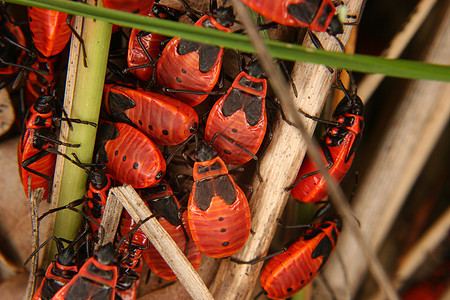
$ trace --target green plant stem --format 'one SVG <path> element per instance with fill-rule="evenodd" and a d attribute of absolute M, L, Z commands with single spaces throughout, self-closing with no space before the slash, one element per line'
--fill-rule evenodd
<path fill-rule="evenodd" d="M 71 117 L 97 123 L 100 110 L 109 49 L 112 26 L 107 22 L 91 19 L 85 19 L 83 27 L 83 38 L 86 48 L 88 69 L 83 66 L 82 54 L 80 54 L 77 73 Z M 82 169 L 68 161 L 65 161 L 63 174 L 61 180 L 61 189 L 58 206 L 66 205 L 74 200 L 82 198 L 85 195 L 87 174 Z M 96 134 L 96 130 L 93 126 L 73 123 L 73 130 L 69 131 L 68 142 L 81 144 L 81 148 L 67 148 L 67 154 L 76 153 L 79 158 L 82 162 L 91 162 L 92 158 Z M 56 237 L 72 240 L 76 235 L 79 229 L 81 215 L 68 210 L 62 210 L 56 216 L 54 233 Z M 52 249 L 50 257 L 54 257 L 56 249 Z"/>
<path fill-rule="evenodd" d="M 33 6 L 61 11 L 76 15 L 94 18 L 123 26 L 170 36 L 177 36 L 194 41 L 221 46 L 245 52 L 254 52 L 254 48 L 246 36 L 238 34 L 228 34 L 224 32 L 195 26 L 162 19 L 154 18 L 97 7 L 74 1 L 54 0 L 9 0 L 5 2 L 28 6 Z M 415 79 L 424 79 L 446 81 L 450 81 L 450 66 L 431 64 L 415 61 L 385 59 L 385 58 L 354 54 L 353 55 L 329 52 L 276 41 L 266 41 L 271 56 L 286 60 L 303 61 L 361 72 L 384 74 L 388 76 Z"/>

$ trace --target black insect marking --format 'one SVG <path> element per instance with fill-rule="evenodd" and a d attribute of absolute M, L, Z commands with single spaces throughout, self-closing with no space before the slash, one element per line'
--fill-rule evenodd
<path fill-rule="evenodd" d="M 223 217 L 218 217 L 220 218 L 217 220 L 222 221 L 225 219 Z"/>
<path fill-rule="evenodd" d="M 304 284 L 304 280 L 301 280 L 301 284 Z"/>
<path fill-rule="evenodd" d="M 119 153 L 119 152 L 117 149 L 114 153 L 116 157 Z"/>
<path fill-rule="evenodd" d="M 311 256 L 314 259 L 323 256 L 323 259 L 321 264 L 318 269 L 319 272 L 328 259 L 330 255 L 333 248 L 333 246 L 330 239 L 325 235 L 320 241 L 317 245 L 313 252 Z"/>
<path fill-rule="evenodd" d="M 288 5 L 287 10 L 290 15 L 300 21 L 310 24 L 314 19 L 322 1 L 323 0 L 306 0 L 308 1 L 304 1 L 301 3 Z"/>
<path fill-rule="evenodd" d="M 234 129 L 233 127 L 232 132 L 237 133 L 238 131 L 235 127 Z"/>
<path fill-rule="evenodd" d="M 221 232 L 226 232 L 227 231 L 224 227 L 223 229 L 222 227 Z"/>
<path fill-rule="evenodd" d="M 176 81 L 179 83 L 182 83 L 182 80 L 180 78 L 176 77 Z"/>
<path fill-rule="evenodd" d="M 125 162 L 127 158 L 126 156 L 123 156 L 122 160 Z"/>
<path fill-rule="evenodd" d="M 151 125 L 149 125 L 148 128 L 153 131 L 153 126 Z"/>
<path fill-rule="evenodd" d="M 143 123 L 141 120 L 140 120 L 138 121 L 139 125 L 141 125 L 142 127 Z"/>
<path fill-rule="evenodd" d="M 226 154 L 230 155 L 232 152 L 229 150 L 225 149 L 224 152 Z"/>
<path fill-rule="evenodd" d="M 123 122 L 133 126 L 135 126 L 131 120 L 130 120 L 126 114 L 126 111 L 135 107 L 137 105 L 132 98 L 123 94 L 111 91 L 108 96 L 108 104 L 111 115 L 115 120 Z"/>
<path fill-rule="evenodd" d="M 237 197 L 236 190 L 231 181 L 228 175 L 217 176 L 217 182 L 215 183 L 216 193 L 219 196 L 224 200 L 226 204 L 232 205 L 235 201 Z"/>
<path fill-rule="evenodd" d="M 180 55 L 184 55 L 191 52 L 195 51 L 199 48 L 201 44 L 194 42 L 181 39 L 178 44 L 177 49 L 177 53 Z"/>
<path fill-rule="evenodd" d="M 213 179 L 208 179 L 210 180 L 202 180 L 197 182 L 196 184 L 197 184 L 195 192 L 195 201 L 198 208 L 204 211 L 208 209 L 211 203 L 211 199 L 215 196 L 214 184 Z"/>
<path fill-rule="evenodd" d="M 133 169 L 136 169 L 140 166 L 139 165 L 136 161 L 133 165 Z"/>
<path fill-rule="evenodd" d="M 288 292 L 292 292 L 293 289 L 292 288 L 288 288 L 287 291 Z"/>
<path fill-rule="evenodd" d="M 223 246 L 225 247 L 229 245 L 229 242 L 223 242 L 222 245 Z"/>
<path fill-rule="evenodd" d="M 309 276 L 312 277 L 313 273 L 311 272 L 310 271 Z"/>
<path fill-rule="evenodd" d="M 164 129 L 165 130 L 162 130 L 163 135 L 167 135 L 166 136 L 170 133 L 168 131 Z"/>
<path fill-rule="evenodd" d="M 155 178 L 157 180 L 161 179 L 162 178 L 164 174 L 163 171 L 159 171 L 156 175 Z"/>
<path fill-rule="evenodd" d="M 182 70 L 181 70 L 183 74 L 186 74 L 187 72 L 183 67 Z"/>
<path fill-rule="evenodd" d="M 211 70 L 215 63 L 219 53 L 220 52 L 220 48 L 216 46 L 206 45 L 202 45 L 199 50 L 199 68 L 200 72 L 205 73 L 207 73 Z"/>

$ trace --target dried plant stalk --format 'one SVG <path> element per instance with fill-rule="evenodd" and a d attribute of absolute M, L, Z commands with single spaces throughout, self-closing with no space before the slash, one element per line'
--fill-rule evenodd
<path fill-rule="evenodd" d="M 212 295 L 200 277 L 174 241 L 155 218 L 151 218 L 146 222 L 142 224 L 140 228 L 148 238 L 155 248 L 171 268 L 178 278 L 180 282 L 186 289 L 193 299 L 213 299 Z M 133 219 L 137 222 L 141 221 L 152 215 L 147 205 L 142 200 L 131 186 L 125 185 L 121 187 L 111 188 L 110 193 L 116 196 Z"/>
<path fill-rule="evenodd" d="M 114 241 L 117 229 L 120 222 L 120 218 L 123 210 L 123 206 L 114 194 L 110 192 L 108 196 L 104 211 L 102 217 L 101 225 L 104 229 L 103 237 L 103 241 L 100 241 L 102 246 L 110 242 L 114 244 Z"/>
<path fill-rule="evenodd" d="M 450 118 L 450 102 L 448 98 L 450 91 L 450 83 L 421 80 L 413 82 L 393 118 L 388 132 L 380 143 L 379 151 L 359 188 L 354 201 L 354 208 L 355 216 L 361 221 L 361 229 L 365 236 L 370 237 L 374 249 L 378 249 L 388 232 L 406 197 L 430 153 Z M 336 258 L 332 258 L 328 264 L 325 274 L 333 288 L 339 294 L 343 293 L 342 286 L 348 288 L 353 294 L 357 289 L 366 270 L 366 261 L 356 259 L 360 257 L 357 243 L 345 228 L 337 248 L 343 256 L 344 266 L 351 282 L 343 282 L 342 267 Z M 443 64 L 450 64 L 450 40 L 446 37 L 450 36 L 450 8 L 448 8 L 427 55 L 426 61 Z"/>
<path fill-rule="evenodd" d="M 304 140 L 300 136 L 298 130 L 280 119 L 275 125 L 274 132 L 274 138 L 265 153 L 260 165 L 263 182 L 255 178 L 252 183 L 254 191 L 249 201 L 252 215 L 252 228 L 253 232 L 243 249 L 234 256 L 240 260 L 248 261 L 266 254 L 271 240 L 275 231 L 276 225 L 275 220 L 281 215 L 289 194 L 285 190 L 293 181 L 303 159 L 306 149 Z M 298 90 L 298 98 L 294 99 L 295 107 L 300 107 L 309 114 L 318 115 L 323 106 L 334 76 L 323 66 L 301 63 L 297 63 L 294 68 L 293 78 Z M 215 280 L 211 288 L 215 297 L 219 299 L 246 299 L 250 298 L 261 267 L 262 263 L 255 265 L 237 264 L 228 260 L 222 262 Z M 336 41 L 328 35 L 319 33 L 318 36 L 326 50 L 339 51 Z M 349 1 L 348 6 L 350 14 L 358 15 L 361 1 Z M 309 118 L 304 123 L 309 135 L 313 133 L 315 125 Z M 345 45 L 349 37 L 351 28 L 346 28 L 344 33 L 340 38 Z M 285 111 L 288 118 L 297 112 L 293 110 Z M 304 45 L 312 47 L 309 37 Z"/>
<path fill-rule="evenodd" d="M 437 0 L 421 0 L 415 7 L 403 29 L 400 30 L 393 38 L 388 48 L 380 55 L 387 58 L 398 58 L 427 17 L 434 5 L 436 4 Z M 368 101 L 385 76 L 380 74 L 367 74 L 361 81 L 358 87 L 358 94 L 364 102 Z"/>
<path fill-rule="evenodd" d="M 39 227 L 38 216 L 39 204 L 42 200 L 44 192 L 44 188 L 39 188 L 33 191 L 29 191 L 30 196 L 29 201 L 31 212 L 32 238 L 32 251 L 35 251 L 39 246 Z M 31 262 L 32 266 L 30 272 L 27 287 L 25 294 L 24 299 L 32 299 L 34 292 L 36 289 L 36 274 L 38 269 L 39 253 L 35 253 L 37 254 L 32 258 Z M 31 187 L 31 175 L 29 178 L 28 186 Z"/>

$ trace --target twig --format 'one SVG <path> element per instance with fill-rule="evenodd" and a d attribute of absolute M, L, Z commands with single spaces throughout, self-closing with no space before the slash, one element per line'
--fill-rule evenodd
<path fill-rule="evenodd" d="M 393 38 L 388 48 L 384 50 L 381 56 L 387 58 L 398 58 L 422 24 L 437 1 L 438 0 L 421 0 L 417 5 L 409 17 L 407 22 L 404 26 Z M 368 102 L 373 93 L 385 77 L 385 75 L 377 74 L 367 74 L 361 81 L 358 87 L 358 93 L 362 100 L 366 103 Z"/>
<path fill-rule="evenodd" d="M 390 299 L 399 299 L 388 279 L 378 260 L 362 235 L 341 190 L 325 169 L 324 165 L 318 151 L 317 143 L 308 138 L 313 132 L 308 132 L 296 113 L 297 109 L 290 100 L 287 86 L 273 64 L 268 52 L 248 14 L 247 10 L 239 0 L 233 0 L 233 4 L 257 52 L 262 65 L 268 75 L 272 86 L 284 109 L 287 116 L 300 132 L 303 138 L 303 142 L 296 141 L 291 129 L 287 129 L 291 136 L 284 145 L 278 144 L 283 137 L 283 123 L 279 123 L 275 131 L 278 140 L 274 139 L 268 150 L 273 156 L 266 155 L 261 162 L 261 175 L 268 181 L 263 183 L 253 182 L 256 188 L 251 201 L 252 227 L 256 234 L 250 237 L 243 249 L 236 255 L 239 260 L 249 261 L 262 252 L 266 253 L 273 234 L 275 225 L 274 218 L 279 216 L 286 202 L 288 194 L 284 191 L 284 187 L 280 187 L 280 178 L 287 178 L 288 182 L 293 179 L 300 163 L 291 161 L 292 157 L 301 159 L 303 155 L 298 155 L 297 149 L 286 149 L 285 145 L 296 146 L 305 143 L 308 147 L 308 154 L 318 166 L 326 181 L 335 206 L 358 240 L 360 245 L 370 264 L 373 274 Z M 262 266 L 237 265 L 230 262 L 223 262 L 212 288 L 216 297 L 225 299 L 238 298 L 247 298 L 251 296 L 253 284 L 259 271 Z M 322 93 L 319 97 L 319 110 L 323 104 L 325 96 L 324 91 L 329 89 L 331 82 L 331 76 L 323 66 L 315 66 L 307 65 L 301 71 L 305 78 L 299 90 L 300 97 L 317 100 L 313 92 Z M 276 156 L 273 149 L 278 146 L 283 155 L 282 162 L 276 166 L 272 164 L 270 172 L 266 168 L 267 158 L 273 161 Z M 350 13 L 353 14 L 359 11 L 362 1 L 353 1 L 348 3 Z M 329 49 L 331 45 L 326 36 L 319 35 L 320 40 L 325 41 L 324 47 Z M 321 75 L 322 79 L 313 83 L 307 81 L 313 77 L 317 80 Z M 348 40 L 349 34 L 348 30 L 342 37 L 344 41 Z M 276 208 L 267 202 L 275 203 L 280 206 Z M 259 216 L 265 216 L 266 220 L 261 220 Z M 317 86 L 311 89 L 311 84 L 315 84 Z M 313 103 L 307 103 L 313 106 L 318 105 Z M 306 90 L 310 93 L 303 94 Z M 286 171 L 286 165 L 290 168 Z M 266 198 L 265 202 L 260 198 Z M 310 84 L 307 89 L 306 83 Z M 334 44 L 334 49 L 338 48 Z M 271 211 L 267 209 L 275 208 Z"/>
<path fill-rule="evenodd" d="M 378 249 L 389 230 L 405 199 L 448 121 L 450 117 L 450 102 L 448 98 L 450 91 L 450 84 L 431 81 L 414 81 L 411 85 L 402 102 L 390 123 L 389 130 L 380 143 L 379 149 L 359 188 L 354 200 L 354 209 L 355 215 L 361 222 L 361 229 L 365 236 L 370 236 L 374 249 Z M 354 260 L 359 254 L 355 241 L 344 227 L 341 240 L 338 244 L 341 254 L 345 254 L 343 261 L 350 278 L 350 290 L 355 293 L 366 270 L 366 262 Z M 446 37 L 450 36 L 450 6 L 444 15 L 443 19 L 427 54 L 426 60 L 435 63 L 450 64 L 450 40 Z M 341 280 L 342 268 L 333 257 L 327 265 L 326 275 L 334 289 L 339 294 L 339 287 L 343 284 Z"/>
<path fill-rule="evenodd" d="M 28 181 L 28 186 L 30 187 L 30 191 L 27 193 L 30 195 L 29 202 L 31 213 L 32 237 L 32 253 L 39 247 L 39 229 L 38 214 L 39 204 L 42 200 L 44 192 L 44 188 L 39 188 L 31 192 L 31 175 Z M 24 299 L 32 299 L 34 292 L 36 289 L 36 278 L 35 274 L 37 273 L 38 267 L 39 255 L 39 251 L 32 259 L 28 283 Z"/>
<path fill-rule="evenodd" d="M 103 213 L 102 218 L 101 224 L 105 230 L 102 245 L 104 245 L 110 242 L 114 243 L 114 240 L 118 226 L 120 222 L 120 218 L 123 210 L 123 206 L 121 203 L 113 193 L 109 192 L 105 208 Z"/>
<path fill-rule="evenodd" d="M 186 289 L 193 299 L 214 299 L 198 274 L 170 236 L 155 218 L 151 218 L 146 222 L 142 224 L 140 228 L 146 235 L 155 248 L 171 268 L 178 278 L 180 282 Z M 147 206 L 138 195 L 132 187 L 128 185 L 123 186 L 110 189 L 110 193 L 116 196 L 133 219 L 138 222 L 147 218 L 152 214 Z"/>

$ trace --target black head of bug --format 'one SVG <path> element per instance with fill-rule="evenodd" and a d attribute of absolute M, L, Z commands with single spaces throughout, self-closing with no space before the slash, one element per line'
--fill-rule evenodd
<path fill-rule="evenodd" d="M 247 74 L 253 77 L 258 78 L 263 78 L 265 75 L 264 71 L 258 61 L 254 60 L 253 60 L 249 62 L 246 68 L 246 70 Z"/>
<path fill-rule="evenodd" d="M 230 27 L 234 24 L 235 18 L 233 10 L 233 9 L 230 5 L 230 7 L 219 7 L 219 8 L 212 11 L 212 15 L 219 24 L 225 27 L 231 28 Z"/>
<path fill-rule="evenodd" d="M 96 256 L 98 261 L 102 264 L 105 265 L 109 265 L 113 264 L 115 260 L 116 254 L 112 245 L 112 243 L 109 243 L 103 246 L 99 246 Z"/>
<path fill-rule="evenodd" d="M 200 143 L 196 156 L 196 160 L 201 162 L 211 160 L 216 156 L 214 149 L 205 143 Z"/>
<path fill-rule="evenodd" d="M 53 96 L 41 96 L 34 102 L 33 107 L 36 111 L 43 114 L 48 113 L 53 110 L 54 105 L 54 101 Z"/>

